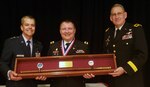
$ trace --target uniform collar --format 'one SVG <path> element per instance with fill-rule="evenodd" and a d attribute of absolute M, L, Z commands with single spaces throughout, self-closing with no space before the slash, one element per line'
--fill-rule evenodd
<path fill-rule="evenodd" d="M 115 30 L 119 29 L 120 31 L 122 28 L 125 24 L 125 23 L 118 28 L 115 27 Z"/>
<path fill-rule="evenodd" d="M 27 46 L 27 41 L 30 41 L 31 43 L 32 45 L 33 43 L 32 37 L 30 40 L 26 40 L 28 39 L 22 34 L 22 36 Z"/>

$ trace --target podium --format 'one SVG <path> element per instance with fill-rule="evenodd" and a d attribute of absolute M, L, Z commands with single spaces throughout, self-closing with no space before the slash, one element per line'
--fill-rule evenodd
<path fill-rule="evenodd" d="M 36 57 L 16 58 L 14 70 L 17 74 L 23 78 L 36 78 L 34 77 L 43 75 L 49 77 L 60 77 L 77 76 L 81 76 L 87 73 L 92 73 L 95 75 L 105 75 L 111 72 L 113 72 L 114 68 L 115 70 L 117 66 L 116 63 L 116 58 L 114 54 L 86 54 L 84 55 L 77 55 L 59 56 L 54 56 Z"/>

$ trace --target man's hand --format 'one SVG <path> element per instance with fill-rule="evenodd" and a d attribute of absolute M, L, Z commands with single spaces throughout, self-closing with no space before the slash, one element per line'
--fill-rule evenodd
<path fill-rule="evenodd" d="M 13 71 L 11 71 L 10 70 L 9 75 L 10 80 L 17 81 L 22 80 L 22 77 L 18 77 L 17 75 L 18 74 Z"/>
<path fill-rule="evenodd" d="M 84 74 L 83 77 L 87 79 L 90 79 L 95 77 L 95 75 L 87 73 L 88 74 Z"/>
<path fill-rule="evenodd" d="M 121 67 L 119 67 L 115 70 L 114 71 L 114 72 L 108 74 L 111 75 L 114 77 L 120 76 L 125 73 L 127 72 Z"/>

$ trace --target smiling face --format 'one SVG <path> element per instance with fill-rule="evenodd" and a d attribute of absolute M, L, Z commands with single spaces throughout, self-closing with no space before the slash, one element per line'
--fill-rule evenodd
<path fill-rule="evenodd" d="M 65 21 L 61 23 L 60 28 L 60 32 L 62 39 L 68 42 L 73 40 L 75 36 L 76 30 L 76 29 L 74 25 L 71 21 Z"/>
<path fill-rule="evenodd" d="M 117 5 L 113 7 L 112 6 L 110 17 L 110 19 L 114 25 L 118 28 L 124 24 L 127 17 L 127 12 L 125 12 L 124 7 L 123 9 L 122 5 Z"/>
<path fill-rule="evenodd" d="M 26 16 L 22 18 L 21 22 L 22 24 L 21 25 L 21 29 L 23 34 L 28 40 L 31 39 L 35 32 L 35 22 L 34 18 L 31 18 L 27 16 Z"/>

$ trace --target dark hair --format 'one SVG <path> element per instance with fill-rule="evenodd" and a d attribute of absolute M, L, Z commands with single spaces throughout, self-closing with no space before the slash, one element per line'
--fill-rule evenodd
<path fill-rule="evenodd" d="M 70 19 L 64 19 L 66 20 L 62 20 L 60 24 L 61 27 L 61 24 L 65 22 L 66 23 L 72 23 L 75 29 L 76 29 L 76 25 L 74 21 Z"/>

